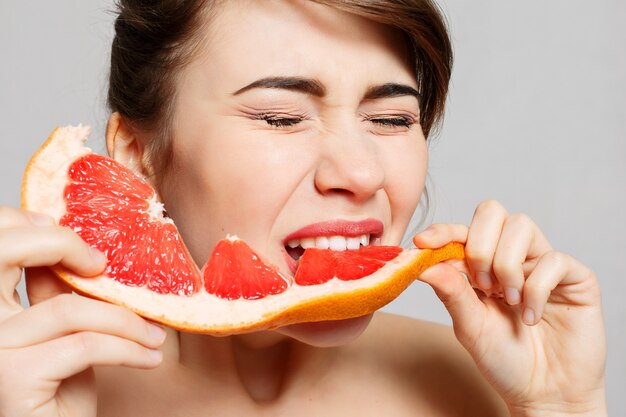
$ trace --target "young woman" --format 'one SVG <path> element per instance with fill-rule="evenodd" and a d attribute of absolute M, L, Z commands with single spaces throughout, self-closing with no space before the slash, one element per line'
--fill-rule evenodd
<path fill-rule="evenodd" d="M 605 341 L 598 284 L 592 271 L 571 257 L 554 250 L 537 226 L 526 215 L 510 214 L 498 202 L 480 203 L 470 225 L 435 224 L 413 238 L 417 247 L 438 247 L 453 240 L 466 243 L 467 262 L 437 264 L 418 278 L 432 286 L 452 316 L 454 328 L 383 314 L 335 322 L 297 324 L 273 331 L 221 338 L 164 330 L 119 307 L 71 294 L 44 267 L 60 263 L 87 277 L 102 272 L 105 260 L 71 231 L 54 225 L 47 216 L 4 207 L 0 216 L 0 416 L 221 416 L 258 415 L 519 416 L 606 415 L 604 384 Z M 152 1 L 122 0 L 113 43 L 109 100 L 112 112 L 105 137 L 110 155 L 153 181 L 198 265 L 205 263 L 215 243 L 227 233 L 237 234 L 286 274 L 290 273 L 285 237 L 312 224 L 321 225 L 311 239 L 339 234 L 338 229 L 381 236 L 370 244 L 399 244 L 422 195 L 427 169 L 427 137 L 442 113 L 451 69 L 451 51 L 444 24 L 431 1 L 175 0 Z M 22 309 L 13 294 L 25 267 L 31 308 Z"/>

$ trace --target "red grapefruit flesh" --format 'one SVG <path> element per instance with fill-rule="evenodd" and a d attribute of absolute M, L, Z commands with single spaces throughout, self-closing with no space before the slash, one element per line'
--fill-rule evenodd
<path fill-rule="evenodd" d="M 84 144 L 90 132 L 89 127 L 68 127 L 56 129 L 32 158 L 26 169 L 22 186 L 22 208 L 49 214 L 60 224 L 71 228 L 89 244 L 107 254 L 108 264 L 103 276 L 83 278 L 58 265 L 50 268 L 62 279 L 80 293 L 124 306 L 147 318 L 181 330 L 218 335 L 226 335 L 274 328 L 285 325 L 304 322 L 345 319 L 372 313 L 394 299 L 424 270 L 441 261 L 464 256 L 464 246 L 455 242 L 437 250 L 402 249 L 397 247 L 364 247 L 357 251 L 336 252 L 311 248 L 304 252 L 294 280 L 281 274 L 273 267 L 267 264 L 242 240 L 231 238 L 220 241 L 201 272 L 194 263 L 172 221 L 164 216 L 163 205 L 157 201 L 152 187 L 115 161 L 92 153 Z"/>
<path fill-rule="evenodd" d="M 239 239 L 227 238 L 218 242 L 203 270 L 206 291 L 223 299 L 232 300 L 242 298 L 249 300 L 254 300 L 284 292 L 290 286 L 290 280 L 284 277 L 275 269 L 265 264 L 260 258 L 246 243 Z"/>
<path fill-rule="evenodd" d="M 59 221 L 60 225 L 70 227 L 88 243 L 106 254 L 108 262 L 105 274 L 118 282 L 129 286 L 144 287 L 161 294 L 193 295 L 202 285 L 195 264 L 188 254 L 173 223 L 162 216 L 162 211 L 153 189 L 129 170 L 110 159 L 96 154 L 88 154 L 73 162 L 69 169 L 69 182 L 64 191 L 64 199 L 67 211 Z"/>
<path fill-rule="evenodd" d="M 401 247 L 379 246 L 365 246 L 356 251 L 334 251 L 327 249 L 310 248 L 305 250 L 301 258 L 295 277 L 295 282 L 299 285 L 318 285 L 326 282 L 333 278 L 337 278 L 346 281 L 359 279 L 372 274 L 385 265 L 385 263 L 397 257 L 402 251 Z"/>

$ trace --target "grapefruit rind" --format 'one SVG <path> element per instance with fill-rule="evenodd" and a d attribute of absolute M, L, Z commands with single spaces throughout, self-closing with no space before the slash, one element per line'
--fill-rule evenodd
<path fill-rule="evenodd" d="M 33 156 L 27 166 L 22 184 L 21 204 L 23 208 L 36 212 L 46 213 L 54 218 L 58 222 L 66 211 L 63 197 L 59 198 L 59 193 L 63 191 L 67 178 L 66 174 L 72 162 L 80 156 L 92 153 L 91 149 L 84 146 L 91 132 L 91 127 L 80 125 L 78 126 L 68 126 L 55 129 L 46 141 Z"/>
<path fill-rule="evenodd" d="M 143 287 L 132 287 L 121 284 L 105 276 L 90 278 L 79 277 L 60 265 L 52 266 L 53 272 L 79 293 L 123 306 L 150 320 L 181 330 L 220 336 L 270 329 L 295 323 L 347 319 L 372 313 L 396 298 L 412 281 L 428 267 L 447 259 L 463 259 L 465 247 L 459 243 L 452 243 L 441 248 L 432 250 L 406 249 L 373 274 L 355 281 L 344 281 L 334 278 L 323 284 L 311 286 L 292 285 L 288 291 L 256 300 L 223 300 L 202 290 L 192 296 L 184 296 L 155 293 Z M 22 207 L 27 210 L 45 213 L 52 216 L 58 222 L 65 213 L 63 190 L 68 180 L 67 173 L 72 161 L 92 151 L 84 146 L 91 130 L 85 126 L 57 128 L 33 157 L 27 166 L 22 186 Z"/>
<path fill-rule="evenodd" d="M 355 281 L 344 281 L 334 278 L 326 283 L 313 286 L 302 286 L 294 285 L 286 292 L 256 300 L 224 300 L 202 291 L 190 297 L 157 294 L 140 287 L 129 287 L 105 277 L 91 278 L 81 278 L 60 267 L 53 267 L 54 272 L 80 293 L 124 306 L 144 317 L 180 330 L 217 335 L 226 335 L 270 329 L 290 324 L 305 322 L 346 319 L 369 314 L 383 307 L 403 292 L 419 274 L 429 267 L 444 260 L 464 257 L 464 246 L 459 243 L 452 243 L 442 248 L 431 250 L 408 249 L 373 274 Z"/>

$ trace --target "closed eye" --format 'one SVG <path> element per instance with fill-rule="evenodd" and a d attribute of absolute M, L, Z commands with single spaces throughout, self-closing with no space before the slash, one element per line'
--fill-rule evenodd
<path fill-rule="evenodd" d="M 284 127 L 289 127 L 294 126 L 307 119 L 303 116 L 297 116 L 284 114 L 270 113 L 260 113 L 262 114 L 255 115 L 255 119 L 264 121 L 270 126 L 279 128 Z"/>
<path fill-rule="evenodd" d="M 416 122 L 412 117 L 404 116 L 390 116 L 388 117 L 374 117 L 366 118 L 365 120 L 373 123 L 380 126 L 385 127 L 403 127 L 408 129 L 412 127 Z"/>

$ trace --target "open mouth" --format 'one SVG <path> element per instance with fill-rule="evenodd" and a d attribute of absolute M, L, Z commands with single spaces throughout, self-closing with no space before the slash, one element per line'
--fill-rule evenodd
<path fill-rule="evenodd" d="M 284 246 L 284 253 L 287 264 L 292 273 L 295 274 L 300 260 L 305 250 L 309 248 L 330 249 L 335 251 L 356 250 L 363 246 L 375 246 L 380 245 L 381 238 L 381 234 L 364 234 L 356 236 L 327 236 L 309 237 L 289 240 Z"/>

